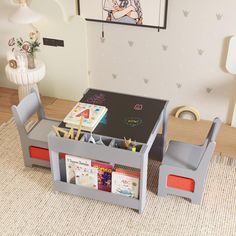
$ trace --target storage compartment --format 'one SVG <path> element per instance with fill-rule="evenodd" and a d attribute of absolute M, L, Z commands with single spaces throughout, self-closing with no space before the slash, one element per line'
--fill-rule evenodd
<path fill-rule="evenodd" d="M 89 133 L 85 133 L 82 139 L 80 140 L 82 141 L 94 144 L 101 145 L 109 146 L 112 140 L 111 138 L 105 137 L 99 135 L 95 135 L 90 133 L 89 135 Z"/>
<path fill-rule="evenodd" d="M 116 139 L 113 142 L 112 146 L 115 148 L 123 149 L 124 150 L 136 152 L 140 152 L 142 147 L 142 145 L 137 143 L 135 145 L 131 145 L 130 148 L 127 148 L 125 144 L 125 141 L 124 140 Z"/>
<path fill-rule="evenodd" d="M 135 209 L 139 209 L 142 203 L 141 196 L 144 196 L 140 193 L 141 187 L 140 173 L 144 163 L 142 160 L 148 156 L 145 153 L 147 149 L 145 144 L 137 143 L 136 148 L 136 152 L 114 146 L 117 145 L 121 145 L 124 140 L 118 139 L 113 139 L 109 137 L 96 135 L 92 135 L 93 141 L 90 140 L 92 134 L 88 133 L 83 133 L 83 135 L 79 141 L 64 138 L 56 136 L 52 131 L 49 135 L 49 147 L 52 152 L 51 164 L 53 168 L 54 190 L 75 194 L 88 197 L 99 200 L 106 200 L 104 201 L 124 206 L 128 206 Z M 84 183 L 88 183 L 78 171 L 73 173 L 75 174 L 74 178 L 69 177 L 69 183 L 67 180 L 66 159 L 58 158 L 58 153 L 62 153 L 61 152 L 70 154 L 68 156 L 74 156 L 82 159 L 86 159 L 91 162 L 101 162 L 101 170 L 104 170 L 102 165 L 112 165 L 110 184 L 111 185 L 110 190 L 99 188 L 99 181 L 103 180 L 104 176 L 98 178 L 97 186 L 93 186 L 94 180 L 91 181 L 87 187 Z M 129 170 L 134 168 L 139 172 L 138 176 L 134 175 L 129 176 L 130 173 L 124 171 L 114 171 L 114 167 L 124 168 Z M 104 144 L 100 145 L 96 143 L 101 139 Z M 83 166 L 85 172 L 91 170 L 88 168 Z M 91 174 L 91 179 L 95 178 L 92 170 Z M 117 179 L 113 183 L 113 177 Z M 95 167 L 92 163 L 90 167 Z M 129 179 L 125 180 L 126 176 Z M 70 181 L 72 178 L 75 181 Z"/>
<path fill-rule="evenodd" d="M 60 165 L 59 163 L 60 173 L 60 178 L 62 182 L 67 182 L 66 179 L 66 170 L 65 161 L 65 157 L 64 159 L 60 158 L 59 161 Z"/>
<path fill-rule="evenodd" d="M 77 129 L 74 129 L 74 138 L 72 139 L 71 137 L 67 138 L 64 139 L 67 139 L 74 140 L 77 134 Z M 58 131 L 59 134 L 61 138 L 64 138 L 64 133 L 63 133 L 60 131 Z M 82 139 L 84 134 L 82 133 L 80 133 L 78 140 L 78 141 Z M 66 130 L 69 131 L 69 130 L 70 129 Z"/>
<path fill-rule="evenodd" d="M 195 181 L 194 180 L 190 178 L 186 178 L 181 176 L 171 175 L 170 174 L 167 178 L 167 186 L 171 188 L 175 188 L 187 191 L 194 192 L 195 185 Z"/>
<path fill-rule="evenodd" d="M 127 197 L 136 198 L 134 199 L 139 199 L 140 179 L 140 169 L 134 168 L 129 167 L 121 165 L 115 165 L 114 172 L 113 170 L 112 177 L 112 191 L 114 194 L 118 194 Z"/>
<path fill-rule="evenodd" d="M 70 184 L 92 189 L 99 191 L 103 191 L 121 195 L 127 197 L 138 199 L 139 197 L 140 175 L 140 169 L 132 168 L 126 166 L 120 165 L 113 165 L 109 163 L 98 161 L 71 155 L 67 155 L 66 159 L 60 159 L 59 163 L 60 167 L 60 181 Z"/>
<path fill-rule="evenodd" d="M 49 149 L 48 151 L 48 149 L 32 146 L 31 145 L 29 149 L 30 157 L 33 158 L 43 160 L 50 161 Z M 66 154 L 65 153 L 61 153 L 59 154 L 60 158 L 64 159 Z"/>
<path fill-rule="evenodd" d="M 30 157 L 33 158 L 43 160 L 50 161 L 49 149 L 48 151 L 48 149 L 32 146 L 31 145 L 29 149 Z"/>
<path fill-rule="evenodd" d="M 63 170 L 63 175 L 67 174 L 66 175 L 66 182 L 68 183 L 86 187 L 96 189 L 103 191 L 111 192 L 111 180 L 113 168 L 113 165 L 109 163 L 93 160 L 91 160 L 87 158 L 70 155 L 67 155 L 65 161 L 64 166 L 66 167 L 60 169 L 61 173 Z"/>

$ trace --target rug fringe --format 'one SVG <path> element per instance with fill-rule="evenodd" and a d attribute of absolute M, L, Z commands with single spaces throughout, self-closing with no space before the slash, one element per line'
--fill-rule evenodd
<path fill-rule="evenodd" d="M 15 129 L 17 129 L 16 124 L 14 118 L 15 117 L 11 117 L 8 121 L 4 122 L 0 125 L 0 132 L 2 133 L 5 129 L 6 128 L 8 129 L 9 127 L 7 126 L 14 126 Z M 25 127 L 26 131 L 29 132 L 33 126 L 37 121 L 33 120 L 30 120 L 26 122 Z M 17 133 L 18 135 L 18 132 Z"/>
<path fill-rule="evenodd" d="M 3 123 L 2 124 L 0 127 L 2 126 L 2 125 L 15 123 L 15 121 L 13 117 L 12 117 L 7 121 L 6 121 Z"/>
<path fill-rule="evenodd" d="M 214 155 L 212 159 L 211 158 L 211 163 L 212 163 L 222 164 L 230 166 L 235 166 L 236 168 L 236 159 L 235 157 L 223 156 L 222 157 L 222 153 Z"/>
<path fill-rule="evenodd" d="M 7 121 L 2 123 L 0 126 L 0 130 L 4 129 L 6 126 L 15 122 L 13 117 L 11 118 Z"/>

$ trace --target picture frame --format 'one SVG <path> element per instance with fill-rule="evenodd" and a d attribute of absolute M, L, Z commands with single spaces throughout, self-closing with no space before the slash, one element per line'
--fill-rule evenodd
<path fill-rule="evenodd" d="M 108 0 L 78 0 L 78 15 L 80 15 L 89 21 L 117 24 L 128 25 L 142 27 L 147 27 L 161 29 L 166 29 L 167 25 L 168 1 L 169 0 Z"/>

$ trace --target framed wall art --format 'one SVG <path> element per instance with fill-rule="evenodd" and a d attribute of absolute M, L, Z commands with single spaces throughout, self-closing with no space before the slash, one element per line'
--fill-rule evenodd
<path fill-rule="evenodd" d="M 149 27 L 161 29 L 166 29 L 167 23 L 167 18 L 168 0 L 78 0 L 78 14 L 85 18 L 86 20 L 93 21 L 121 24 L 137 26 Z"/>

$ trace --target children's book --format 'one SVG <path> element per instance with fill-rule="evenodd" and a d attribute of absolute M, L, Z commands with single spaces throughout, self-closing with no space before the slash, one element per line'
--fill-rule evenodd
<path fill-rule="evenodd" d="M 71 128 L 71 127 L 76 128 L 78 128 L 80 124 L 80 120 L 83 115 L 83 117 L 82 128 L 80 129 L 87 131 L 93 131 L 106 113 L 107 112 L 107 108 L 105 106 L 101 106 L 92 104 L 83 103 L 79 102 L 75 106 L 68 114 L 63 121 L 66 123 L 66 127 Z"/>
<path fill-rule="evenodd" d="M 66 174 L 67 182 L 70 183 L 75 184 L 75 179 L 76 173 L 75 175 L 76 169 L 76 167 L 79 165 L 87 166 L 91 166 L 91 160 L 90 160 L 83 158 L 70 155 L 66 155 L 65 157 L 66 169 Z"/>
<path fill-rule="evenodd" d="M 109 164 L 101 162 L 96 161 L 92 161 L 91 166 L 98 169 L 98 189 L 104 191 L 111 192 L 112 171 L 113 167 L 111 164 Z"/>
<path fill-rule="evenodd" d="M 137 174 L 134 174 L 134 176 L 130 176 L 126 174 L 119 172 L 112 172 L 112 193 L 120 194 L 124 196 L 135 198 L 138 198 L 139 196 L 139 177 L 135 176 Z"/>
<path fill-rule="evenodd" d="M 121 173 L 122 173 L 129 176 L 134 177 L 138 177 L 139 179 L 140 175 L 140 171 L 136 171 L 128 169 L 118 168 L 116 168 L 115 171 Z"/>
<path fill-rule="evenodd" d="M 88 166 L 78 164 L 77 166 L 76 164 L 75 175 L 75 183 L 78 185 L 84 186 L 89 188 L 98 189 L 98 169 Z"/>

